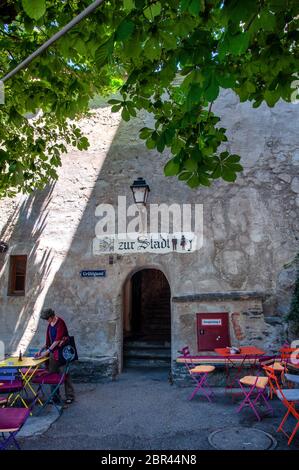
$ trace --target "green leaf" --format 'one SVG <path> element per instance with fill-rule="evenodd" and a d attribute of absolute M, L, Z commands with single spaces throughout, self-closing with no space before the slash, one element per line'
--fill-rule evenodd
<path fill-rule="evenodd" d="M 198 164 L 195 160 L 191 159 L 189 159 L 184 162 L 184 167 L 187 171 L 188 170 L 192 172 L 192 171 L 196 171 L 198 166 Z"/>
<path fill-rule="evenodd" d="M 183 172 L 179 174 L 178 179 L 182 181 L 186 181 L 187 180 L 191 177 L 192 173 L 190 172 Z"/>
<path fill-rule="evenodd" d="M 125 19 L 119 26 L 116 31 L 115 36 L 115 40 L 118 41 L 124 41 L 129 38 L 132 34 L 135 28 L 135 25 L 133 21 Z"/>
<path fill-rule="evenodd" d="M 202 0 L 191 0 L 191 2 L 188 8 L 188 10 L 192 15 L 197 16 L 198 16 L 201 11 L 204 11 L 205 7 L 204 1 Z"/>
<path fill-rule="evenodd" d="M 139 134 L 140 139 L 143 139 L 144 140 L 148 138 L 152 133 L 152 129 L 148 128 L 145 127 L 145 128 L 140 129 Z"/>
<path fill-rule="evenodd" d="M 229 71 L 231 70 L 228 70 L 221 74 L 222 73 L 217 74 L 217 80 L 219 84 L 222 88 L 234 88 L 236 84 L 236 76 Z"/>
<path fill-rule="evenodd" d="M 240 161 L 241 157 L 238 155 L 233 154 L 231 155 L 230 155 L 225 159 L 226 163 L 238 163 Z"/>
<path fill-rule="evenodd" d="M 276 103 L 279 100 L 280 96 L 279 92 L 275 90 L 273 91 L 266 90 L 264 94 L 264 98 L 268 105 L 268 106 L 273 107 Z"/>
<path fill-rule="evenodd" d="M 269 11 L 265 11 L 264 9 L 260 15 L 259 19 L 258 17 L 257 23 L 258 27 L 262 29 L 264 31 L 274 31 L 276 26 L 276 16 Z"/>
<path fill-rule="evenodd" d="M 121 114 L 123 120 L 127 122 L 130 120 L 130 114 L 127 108 L 125 107 L 124 106 Z"/>
<path fill-rule="evenodd" d="M 135 5 L 134 0 L 123 0 L 124 5 L 124 9 L 129 12 L 130 11 L 135 7 Z"/>
<path fill-rule="evenodd" d="M 218 96 L 219 92 L 219 85 L 217 80 L 216 75 L 213 71 L 210 75 L 210 79 L 207 87 L 205 88 L 204 93 L 205 98 L 210 102 L 215 100 Z"/>
<path fill-rule="evenodd" d="M 191 0 L 180 0 L 181 7 L 182 11 L 187 11 L 189 7 Z"/>
<path fill-rule="evenodd" d="M 236 179 L 236 173 L 232 171 L 227 168 L 224 168 L 222 172 L 222 177 L 225 181 L 230 182 L 234 182 Z"/>
<path fill-rule="evenodd" d="M 46 10 L 46 4 L 45 0 L 22 0 L 22 5 L 27 15 L 31 18 L 37 20 L 39 19 L 45 14 Z"/>
<path fill-rule="evenodd" d="M 230 36 L 229 37 L 229 49 L 228 51 L 232 53 L 234 55 L 239 55 L 245 52 L 249 46 L 249 42 L 250 36 L 248 32 L 244 32 L 246 33 L 240 33 L 236 35 Z"/>
<path fill-rule="evenodd" d="M 105 63 L 107 62 L 108 58 L 112 53 L 114 48 L 114 37 L 110 37 L 105 43 L 98 47 L 98 48 L 95 53 L 95 59 L 98 67 L 100 67 Z"/>
<path fill-rule="evenodd" d="M 200 185 L 200 181 L 198 175 L 193 175 L 187 182 L 188 186 L 193 189 L 194 188 L 198 187 Z"/>
<path fill-rule="evenodd" d="M 110 99 L 109 101 L 108 99 L 108 104 L 115 105 L 121 103 L 121 101 L 117 99 Z"/>
<path fill-rule="evenodd" d="M 166 50 L 176 49 L 175 48 L 177 47 L 177 39 L 175 35 L 170 32 L 166 31 L 161 31 L 160 33 L 160 37 L 161 37 L 163 41 L 163 45 Z"/>
<path fill-rule="evenodd" d="M 165 176 L 174 176 L 178 174 L 180 169 L 180 165 L 179 164 L 174 162 L 174 160 L 170 160 L 165 166 L 164 168 L 164 172 Z"/>
<path fill-rule="evenodd" d="M 149 40 L 145 43 L 144 50 L 144 54 L 149 60 L 153 61 L 159 58 L 161 54 L 161 46 L 160 42 L 158 38 L 152 37 L 148 39 Z"/>
<path fill-rule="evenodd" d="M 116 112 L 120 111 L 120 110 L 122 107 L 122 105 L 120 104 L 116 105 L 113 105 L 111 108 L 111 112 Z"/>
<path fill-rule="evenodd" d="M 146 147 L 149 149 L 153 149 L 156 147 L 156 143 L 155 140 L 151 137 L 149 137 L 146 141 Z"/>
<path fill-rule="evenodd" d="M 77 146 L 79 150 L 87 150 L 89 146 L 90 145 L 88 140 L 87 138 L 83 136 L 80 140 Z"/>
<path fill-rule="evenodd" d="M 211 186 L 211 182 L 209 178 L 206 174 L 199 174 L 198 176 L 200 184 L 204 186 L 208 186 L 207 187 Z"/>
<path fill-rule="evenodd" d="M 147 7 L 143 12 L 145 17 L 149 20 L 153 20 L 156 16 L 160 15 L 162 7 L 160 2 L 156 2 L 156 3 Z"/>

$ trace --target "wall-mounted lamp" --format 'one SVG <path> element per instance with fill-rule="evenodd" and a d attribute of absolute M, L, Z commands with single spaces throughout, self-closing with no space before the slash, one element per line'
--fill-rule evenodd
<path fill-rule="evenodd" d="M 140 177 L 138 177 L 133 183 L 130 187 L 132 191 L 135 204 L 141 204 L 146 205 L 150 189 L 144 178 Z"/>

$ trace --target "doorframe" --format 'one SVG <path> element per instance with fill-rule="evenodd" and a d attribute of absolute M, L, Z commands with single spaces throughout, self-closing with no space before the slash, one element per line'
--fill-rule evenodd
<path fill-rule="evenodd" d="M 152 263 L 136 267 L 129 272 L 126 276 L 122 284 L 121 291 L 121 300 L 122 298 L 121 307 L 121 332 L 120 330 L 121 338 L 121 353 L 119 363 L 119 373 L 123 372 L 123 366 L 124 362 L 123 358 L 124 344 L 124 330 L 126 309 L 128 308 L 128 305 L 131 301 L 131 292 L 129 294 L 125 291 L 130 291 L 132 290 L 127 288 L 129 287 L 132 276 L 138 272 L 148 269 L 152 269 L 157 270 L 162 272 L 166 279 L 169 285 L 170 291 L 170 316 L 171 328 L 170 343 L 172 346 L 173 330 L 172 302 L 172 292 L 171 283 L 168 276 L 163 268 L 159 265 Z"/>

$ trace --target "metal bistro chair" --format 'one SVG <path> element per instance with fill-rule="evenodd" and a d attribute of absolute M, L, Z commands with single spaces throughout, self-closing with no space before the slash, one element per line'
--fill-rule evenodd
<path fill-rule="evenodd" d="M 37 414 L 39 415 L 43 409 L 44 410 L 47 405 L 52 404 L 54 405 L 59 414 L 61 414 L 63 409 L 63 403 L 61 398 L 58 392 L 61 385 L 64 384 L 66 376 L 68 373 L 70 365 L 68 362 L 65 366 L 62 374 L 58 373 L 50 373 L 46 371 L 33 378 L 32 382 L 39 385 L 38 386 L 36 393 L 38 396 L 40 391 L 44 397 L 47 396 L 47 398 L 43 405 L 39 410 Z M 51 391 L 48 397 L 46 393 L 44 386 L 49 384 L 51 387 Z"/>
<path fill-rule="evenodd" d="M 267 375 L 275 394 L 283 404 L 287 410 L 276 432 L 282 432 L 288 439 L 288 445 L 290 445 L 296 433 L 299 429 L 299 412 L 296 408 L 296 405 L 299 404 L 299 389 L 282 389 L 279 382 L 277 377 L 271 367 L 265 366 L 264 369 Z M 290 435 L 284 430 L 284 426 L 287 420 L 291 416 L 294 418 L 296 422 L 294 429 Z M 292 374 L 286 374 L 287 381 L 288 380 L 294 381 L 294 377 Z M 296 376 L 295 382 L 299 384 L 298 376 Z"/>
<path fill-rule="evenodd" d="M 0 397 L 0 406 L 8 406 L 13 396 L 17 393 L 15 400 L 20 399 L 23 405 L 26 407 L 26 403 L 23 398 L 21 394 L 24 388 L 23 385 L 23 381 L 17 377 L 18 370 L 14 368 L 0 368 L 0 395 L 5 395 L 5 397 Z"/>
<path fill-rule="evenodd" d="M 268 401 L 269 399 L 267 393 L 268 377 L 252 376 L 246 376 L 237 380 L 242 391 L 245 397 L 244 399 L 238 407 L 237 412 L 240 412 L 244 406 L 249 405 L 254 413 L 258 420 L 261 421 L 261 418 L 256 408 L 259 402 L 259 401 L 263 400 L 268 410 L 273 414 L 273 409 Z"/>
<path fill-rule="evenodd" d="M 190 394 L 189 400 L 192 400 L 198 391 L 201 391 L 208 400 L 208 401 L 212 402 L 211 398 L 215 395 L 208 384 L 208 374 L 214 371 L 216 367 L 209 365 L 203 365 L 192 367 L 188 364 L 193 364 L 190 360 L 191 356 L 190 355 L 189 347 L 187 346 L 181 349 L 183 350 L 177 352 L 182 354 L 185 360 L 184 364 L 188 372 L 192 379 L 196 383 L 195 388 L 191 395 Z M 187 361 L 189 357 L 189 362 Z"/>
<path fill-rule="evenodd" d="M 2 435 L 2 442 L 0 439 L 0 451 L 6 449 L 11 442 L 14 443 L 18 450 L 20 450 L 20 446 L 16 440 L 16 436 L 25 423 L 30 414 L 30 409 L 26 408 L 18 408 L 11 407 L 7 408 L 0 408 L 0 432 Z"/>

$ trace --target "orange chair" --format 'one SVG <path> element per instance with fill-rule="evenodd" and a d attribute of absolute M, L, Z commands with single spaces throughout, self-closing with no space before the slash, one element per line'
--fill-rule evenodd
<path fill-rule="evenodd" d="M 287 372 L 287 368 L 289 361 L 290 363 L 291 357 L 293 352 L 296 351 L 296 348 L 288 347 L 289 346 L 284 346 L 280 348 L 281 359 L 281 363 L 284 367 L 285 368 L 285 372 Z"/>
<path fill-rule="evenodd" d="M 196 383 L 195 388 L 191 395 L 190 394 L 189 400 L 192 400 L 196 393 L 201 390 L 206 398 L 211 402 L 211 397 L 215 396 L 208 384 L 207 377 L 208 379 L 208 374 L 214 371 L 216 367 L 209 365 L 203 365 L 192 367 L 189 365 L 192 364 L 190 354 L 189 346 L 185 346 L 180 352 L 183 356 L 185 360 L 185 366 L 188 372 L 192 379 Z"/>
<path fill-rule="evenodd" d="M 269 380 L 270 387 L 278 398 L 282 401 L 283 405 L 288 409 L 280 424 L 277 430 L 277 432 L 281 431 L 288 439 L 288 445 L 290 445 L 295 435 L 299 428 L 299 413 L 295 407 L 299 402 L 299 389 L 282 389 L 279 383 L 279 381 L 275 373 L 271 367 L 265 365 L 264 369 L 267 376 Z M 291 434 L 287 434 L 283 428 L 289 416 L 293 416 L 297 422 Z"/>

